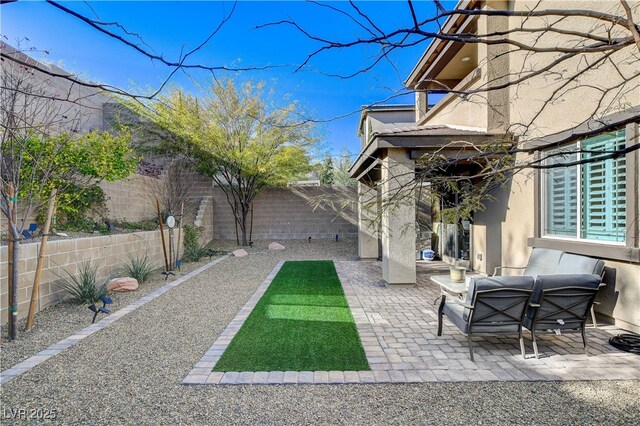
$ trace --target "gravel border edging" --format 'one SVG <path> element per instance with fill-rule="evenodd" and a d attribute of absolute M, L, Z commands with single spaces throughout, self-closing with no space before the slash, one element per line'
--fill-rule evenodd
<path fill-rule="evenodd" d="M 0 373 L 0 386 L 5 384 L 43 362 L 68 348 L 73 346 L 83 339 L 107 327 L 112 323 L 129 313 L 134 311 L 148 302 L 160 296 L 175 287 L 215 265 L 219 263 L 231 255 L 227 254 L 216 259 L 189 273 L 163 286 L 147 295 L 109 315 L 96 323 L 81 330 L 65 339 L 50 346 L 27 359 Z"/>

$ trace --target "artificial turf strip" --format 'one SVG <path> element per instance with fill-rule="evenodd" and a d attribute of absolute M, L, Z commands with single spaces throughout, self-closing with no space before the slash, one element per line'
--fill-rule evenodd
<path fill-rule="evenodd" d="M 339 279 L 332 261 L 286 261 L 280 270 L 215 366 L 212 371 L 347 371 L 370 370 L 362 345 Z"/>

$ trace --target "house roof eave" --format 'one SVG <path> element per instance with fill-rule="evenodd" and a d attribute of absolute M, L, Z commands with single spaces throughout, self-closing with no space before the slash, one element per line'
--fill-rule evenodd
<path fill-rule="evenodd" d="M 438 52 L 439 46 L 446 46 L 450 41 L 438 38 L 434 38 L 425 51 L 404 82 L 405 87 L 410 88 L 414 88 L 420 81 L 426 69 L 439 57 L 442 52 Z M 447 19 L 442 27 L 441 33 L 444 34 L 451 33 L 454 26 L 460 17 L 459 15 L 454 14 L 448 16 Z M 459 0 L 454 9 L 455 10 L 471 10 L 481 1 L 477 0 Z"/>

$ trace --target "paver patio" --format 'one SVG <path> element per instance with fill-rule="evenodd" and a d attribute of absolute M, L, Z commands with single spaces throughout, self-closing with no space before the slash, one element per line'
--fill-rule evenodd
<path fill-rule="evenodd" d="M 241 258 L 231 257 L 150 301 L 2 386 L 2 423 L 13 424 L 10 415 L 17 410 L 57 410 L 55 423 L 68 424 L 337 424 L 505 424 L 591 424 L 624 425 L 637 423 L 637 396 L 640 389 L 640 380 L 599 381 L 532 381 L 425 382 L 420 384 L 313 385 L 313 372 L 297 373 L 297 385 L 260 385 L 270 373 L 253 375 L 252 386 L 183 386 L 180 382 L 234 318 L 280 260 L 317 259 L 352 259 L 357 255 L 352 242 L 315 241 L 311 243 L 290 241 L 285 252 L 269 252 Z M 375 382 L 373 371 L 359 378 L 360 383 Z M 380 371 L 377 378 L 391 380 L 390 373 Z M 234 380 L 248 382 L 249 375 L 238 374 Z M 343 373 L 344 381 L 354 382 L 355 378 L 349 373 Z M 325 372 L 318 378 L 329 383 L 329 374 Z M 373 289 L 388 291 L 375 285 L 377 277 L 373 276 Z M 285 379 L 294 381 L 296 375 L 288 375 Z M 258 246 L 253 251 L 264 251 Z"/>
<path fill-rule="evenodd" d="M 351 308 L 372 372 L 252 372 L 241 374 L 231 372 L 223 374 L 209 372 L 264 292 L 279 269 L 280 263 L 192 371 L 183 380 L 182 384 L 241 384 L 245 383 L 276 384 L 307 383 L 414 383 L 436 381 L 490 381 L 611 380 L 640 379 L 640 360 L 638 356 L 620 351 L 608 344 L 609 337 L 625 331 L 609 324 L 587 329 L 589 356 L 584 353 L 580 333 L 571 333 L 540 335 L 539 341 L 540 359 L 534 357 L 530 340 L 525 331 L 526 360 L 521 357 L 517 336 L 489 336 L 473 337 L 476 361 L 470 361 L 466 339 L 456 327 L 445 318 L 442 336 L 437 336 L 437 304 L 440 294 L 439 287 L 429 279 L 429 275 L 440 274 L 448 270 L 445 264 L 436 262 L 418 265 L 418 281 L 416 286 L 405 288 L 387 288 L 382 280 L 379 262 L 336 261 L 335 265 Z"/>

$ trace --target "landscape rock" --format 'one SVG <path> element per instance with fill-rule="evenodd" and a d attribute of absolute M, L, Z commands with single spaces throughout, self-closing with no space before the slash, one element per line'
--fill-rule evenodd
<path fill-rule="evenodd" d="M 127 277 L 121 278 L 115 278 L 110 281 L 107 288 L 109 291 L 118 292 L 124 292 L 133 291 L 137 289 L 139 285 L 137 280 L 133 278 Z"/>
<path fill-rule="evenodd" d="M 276 242 L 273 242 L 268 245 L 268 250 L 271 251 L 278 251 L 286 249 L 284 248 L 286 247 Z"/>
<path fill-rule="evenodd" d="M 232 252 L 232 254 L 236 257 L 245 257 L 249 254 L 248 253 L 246 250 L 242 249 L 238 249 Z"/>

